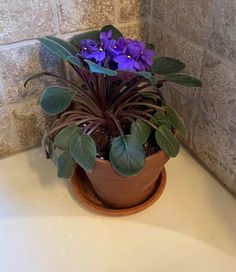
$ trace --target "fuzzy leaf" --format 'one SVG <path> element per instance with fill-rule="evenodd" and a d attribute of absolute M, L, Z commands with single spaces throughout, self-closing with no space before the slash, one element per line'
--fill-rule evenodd
<path fill-rule="evenodd" d="M 132 123 L 131 128 L 131 134 L 134 138 L 138 140 L 138 142 L 142 145 L 147 142 L 148 139 L 150 135 L 151 131 L 150 125 L 149 127 L 144 121 L 138 119 Z"/>
<path fill-rule="evenodd" d="M 56 164 L 57 164 L 57 158 L 56 149 L 54 144 L 53 141 L 49 140 L 48 145 L 49 156 L 52 161 Z"/>
<path fill-rule="evenodd" d="M 55 54 L 59 57 L 63 58 L 65 61 L 70 56 L 72 56 L 77 53 L 76 52 L 75 49 L 68 43 L 69 46 L 65 46 L 64 41 L 62 43 L 60 39 L 60 42 L 54 39 L 51 38 L 53 37 L 47 37 L 45 38 L 38 38 L 39 41 L 53 53 Z M 66 41 L 65 43 L 67 44 Z M 71 48 L 69 47 L 71 46 Z"/>
<path fill-rule="evenodd" d="M 57 175 L 58 177 L 67 179 L 71 177 L 73 173 L 75 165 L 75 163 L 73 159 L 68 151 L 65 151 L 58 157 L 57 162 Z"/>
<path fill-rule="evenodd" d="M 116 28 L 112 25 L 108 25 L 104 26 L 101 30 L 101 32 L 108 32 L 110 29 L 112 32 L 112 38 L 117 40 L 119 37 L 123 37 L 122 33 Z"/>
<path fill-rule="evenodd" d="M 170 124 L 178 131 L 183 135 L 181 136 L 187 137 L 187 129 L 183 121 L 179 115 L 177 113 L 171 106 L 167 106 L 166 109 L 166 115 Z"/>
<path fill-rule="evenodd" d="M 82 66 L 82 64 L 78 58 L 74 56 L 69 56 L 65 58 L 67 59 L 66 60 L 72 64 L 76 65 L 76 66 L 81 68 Z"/>
<path fill-rule="evenodd" d="M 85 170 L 89 172 L 91 172 L 93 168 L 95 162 L 96 156 L 96 146 L 92 138 L 89 136 L 85 134 L 76 134 L 72 139 L 70 143 L 70 148 L 69 146 L 71 156 L 72 156 L 77 163 Z"/>
<path fill-rule="evenodd" d="M 46 36 L 47 39 L 51 40 L 60 45 L 70 52 L 73 56 L 74 55 L 78 52 L 77 51 L 70 43 L 63 40 L 59 38 L 52 36 Z"/>
<path fill-rule="evenodd" d="M 154 75 L 155 76 L 150 76 L 152 77 L 148 78 L 151 84 L 152 86 L 153 84 L 153 86 L 157 84 L 158 80 L 158 78 Z"/>
<path fill-rule="evenodd" d="M 63 111 L 68 108 L 75 94 L 76 93 L 72 90 L 68 88 L 64 87 L 48 87 L 46 89 L 41 97 L 40 103 L 43 110 L 45 112 L 50 115 L 55 115 Z"/>
<path fill-rule="evenodd" d="M 66 127 L 59 132 L 55 137 L 54 142 L 57 147 L 63 150 L 67 150 L 69 147 L 71 141 L 73 137 L 77 134 L 81 134 L 82 132 L 80 128 L 78 126 L 74 125 L 69 125 L 71 126 Z"/>
<path fill-rule="evenodd" d="M 120 136 L 115 139 L 112 143 L 109 155 L 112 166 L 118 173 L 124 176 L 133 176 L 139 173 L 143 168 L 145 160 L 145 155 L 143 147 L 138 142 L 134 137 L 130 135 L 125 135 L 127 136 Z"/>
<path fill-rule="evenodd" d="M 40 71 L 42 72 L 38 72 L 31 75 L 26 79 L 24 83 L 24 87 L 26 87 L 29 81 L 39 78 L 49 73 L 46 71 Z"/>
<path fill-rule="evenodd" d="M 139 72 L 135 72 L 136 74 L 143 77 L 147 79 L 148 79 L 153 75 L 149 72 L 145 71 L 141 71 Z"/>
<path fill-rule="evenodd" d="M 171 82 L 184 86 L 191 87 L 202 87 L 202 83 L 199 79 L 189 76 L 188 76 L 184 74 L 175 74 L 171 75 L 166 75 L 164 79 Z"/>
<path fill-rule="evenodd" d="M 71 44 L 76 47 L 79 47 L 80 45 L 81 40 L 88 39 L 95 40 L 99 40 L 100 31 L 99 30 L 95 30 L 93 31 L 92 31 L 81 33 L 74 35 L 70 41 Z"/>
<path fill-rule="evenodd" d="M 157 142 L 160 147 L 168 156 L 172 157 L 176 157 L 180 149 L 180 145 L 171 131 L 171 130 L 164 125 L 162 125 L 156 130 L 155 135 L 155 137 Z"/>
<path fill-rule="evenodd" d="M 164 125 L 169 129 L 171 130 L 172 128 L 165 113 L 161 111 L 159 111 L 154 114 L 150 120 L 154 125 L 158 127 L 162 125 Z"/>
<path fill-rule="evenodd" d="M 153 73 L 157 73 L 163 75 L 173 74 L 177 73 L 181 71 L 185 68 L 185 64 L 178 60 L 173 58 L 165 57 L 158 57 L 154 58 L 152 67 L 151 68 L 151 72 Z"/>
<path fill-rule="evenodd" d="M 117 74 L 117 72 L 113 70 L 106 68 L 103 67 L 89 60 L 85 59 L 84 61 L 89 65 L 89 68 L 92 73 L 96 73 L 103 74 L 110 76 L 116 76 Z"/>

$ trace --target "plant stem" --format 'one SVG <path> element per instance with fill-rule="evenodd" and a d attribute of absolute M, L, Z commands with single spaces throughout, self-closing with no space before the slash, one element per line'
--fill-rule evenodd
<path fill-rule="evenodd" d="M 126 114 L 133 117 L 134 117 L 134 118 L 143 120 L 143 121 L 156 130 L 158 129 L 155 125 L 141 116 L 135 114 L 129 113 Z"/>
<path fill-rule="evenodd" d="M 124 133 L 122 128 L 120 124 L 118 119 L 109 111 L 107 111 L 107 114 L 111 117 L 118 129 L 121 135 L 124 136 Z"/>
<path fill-rule="evenodd" d="M 105 121 L 106 120 L 103 120 L 99 122 L 94 123 L 96 122 L 94 122 L 89 128 L 88 130 L 87 126 L 84 131 L 84 133 L 86 133 L 88 135 L 92 134 L 95 130 L 101 126 Z"/>
<path fill-rule="evenodd" d="M 124 105 L 122 105 L 119 107 L 117 109 L 114 114 L 117 115 L 118 112 L 122 109 L 126 107 L 133 106 L 145 106 L 151 108 L 158 109 L 164 111 L 166 111 L 163 108 L 150 103 L 140 102 L 130 102 L 132 103 L 128 103 Z"/>

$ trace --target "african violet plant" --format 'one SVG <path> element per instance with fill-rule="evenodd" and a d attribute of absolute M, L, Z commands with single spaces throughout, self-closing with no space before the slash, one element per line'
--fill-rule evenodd
<path fill-rule="evenodd" d="M 113 169 L 124 176 L 131 176 L 140 172 L 145 164 L 145 156 L 162 149 L 169 157 L 174 157 L 179 153 L 180 146 L 174 134 L 176 130 L 186 137 L 186 129 L 184 124 L 173 108 L 166 104 L 160 91 L 160 87 L 167 81 L 190 87 L 201 87 L 201 82 L 196 78 L 180 73 L 186 66 L 180 61 L 172 58 L 155 56 L 154 46 L 143 42 L 124 38 L 119 30 L 112 26 L 108 25 L 99 30 L 89 32 L 76 35 L 68 42 L 52 36 L 37 39 L 50 51 L 68 62 L 81 80 L 81 85 L 47 71 L 43 71 L 32 75 L 26 82 L 39 77 L 46 76 L 55 77 L 68 85 L 66 86 L 48 86 L 41 97 L 41 107 L 46 114 L 53 115 L 57 117 L 52 126 L 50 131 L 45 133 L 43 140 L 43 144 L 47 157 L 53 159 L 57 166 L 59 177 L 68 178 L 72 175 L 76 161 L 85 171 L 92 171 L 97 156 L 111 161 Z"/>

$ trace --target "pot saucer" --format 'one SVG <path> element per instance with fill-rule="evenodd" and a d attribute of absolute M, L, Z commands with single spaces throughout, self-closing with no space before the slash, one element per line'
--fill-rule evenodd
<path fill-rule="evenodd" d="M 79 201 L 82 205 L 95 212 L 98 213 L 109 216 L 122 216 L 134 214 L 139 212 L 147 208 L 153 204 L 162 194 L 166 184 L 166 172 L 164 167 L 162 171 L 156 182 L 154 193 L 145 201 L 140 204 L 130 208 L 119 209 L 115 209 L 110 207 L 106 205 L 99 199 L 90 183 L 88 178 L 83 169 L 78 166 L 76 166 L 74 174 L 71 180 L 71 185 L 73 194 Z"/>

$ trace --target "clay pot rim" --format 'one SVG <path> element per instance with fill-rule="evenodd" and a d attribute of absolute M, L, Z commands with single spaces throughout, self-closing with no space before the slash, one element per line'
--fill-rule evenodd
<path fill-rule="evenodd" d="M 147 157 L 146 156 L 146 161 L 149 160 L 150 160 L 158 156 L 159 155 L 161 154 L 159 153 L 165 153 L 161 150 L 157 152 L 156 152 L 151 155 Z M 96 158 L 96 162 L 98 162 L 102 164 L 110 165 L 111 164 L 110 160 L 106 160 L 98 158 Z"/>

